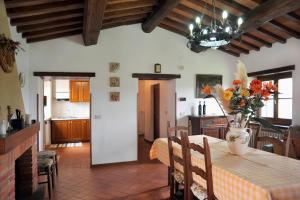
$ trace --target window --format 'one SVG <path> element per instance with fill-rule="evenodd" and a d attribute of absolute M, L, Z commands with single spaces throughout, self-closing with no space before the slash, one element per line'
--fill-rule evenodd
<path fill-rule="evenodd" d="M 288 126 L 291 125 L 292 119 L 292 106 L 293 93 L 292 88 L 293 90 L 292 72 L 284 72 L 286 73 L 271 74 L 273 75 L 258 76 L 257 78 L 263 81 L 263 82 L 267 82 L 272 81 L 273 83 L 278 85 L 278 94 L 272 95 L 272 96 L 269 101 L 265 102 L 264 101 L 265 105 L 261 110 L 261 116 L 264 117 L 274 124 L 279 125 L 284 125 Z"/>

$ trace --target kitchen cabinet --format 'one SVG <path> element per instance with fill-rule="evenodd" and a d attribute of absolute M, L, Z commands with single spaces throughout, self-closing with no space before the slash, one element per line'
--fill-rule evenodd
<path fill-rule="evenodd" d="M 221 139 L 224 139 L 225 137 L 225 132 L 227 125 L 227 120 L 225 116 L 208 116 L 204 115 L 206 116 L 189 116 L 189 120 L 191 121 L 192 129 L 192 135 L 198 135 L 202 134 Z"/>
<path fill-rule="evenodd" d="M 76 119 L 74 120 L 52 120 L 51 125 L 52 129 L 51 136 L 51 143 L 53 144 L 57 143 L 78 142 L 86 142 L 90 140 L 90 120 L 86 119 Z"/>
<path fill-rule="evenodd" d="M 89 102 L 90 100 L 90 85 L 89 80 L 70 80 L 70 102 Z"/>

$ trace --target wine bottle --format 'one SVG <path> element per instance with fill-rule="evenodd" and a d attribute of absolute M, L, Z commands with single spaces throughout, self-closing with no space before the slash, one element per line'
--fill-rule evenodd
<path fill-rule="evenodd" d="M 203 115 L 206 115 L 206 105 L 204 100 L 203 109 Z"/>
<path fill-rule="evenodd" d="M 202 114 L 202 108 L 201 101 L 199 101 L 198 110 L 198 115 L 201 116 Z"/>

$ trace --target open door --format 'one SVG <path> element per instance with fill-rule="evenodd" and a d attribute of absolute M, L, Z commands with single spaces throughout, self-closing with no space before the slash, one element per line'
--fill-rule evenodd
<path fill-rule="evenodd" d="M 156 84 L 152 86 L 153 88 L 153 111 L 154 133 L 154 140 L 160 137 L 160 84 Z"/>

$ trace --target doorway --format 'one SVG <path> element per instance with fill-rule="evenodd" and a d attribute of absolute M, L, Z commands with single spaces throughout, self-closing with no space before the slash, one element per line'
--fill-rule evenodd
<path fill-rule="evenodd" d="M 156 84 L 152 86 L 153 96 L 153 119 L 154 125 L 153 123 L 154 131 L 154 140 L 158 138 L 159 138 L 160 134 L 160 84 Z"/>
<path fill-rule="evenodd" d="M 39 120 L 41 123 L 41 131 L 40 135 L 42 143 L 40 150 L 47 149 L 55 150 L 59 152 L 69 151 L 80 152 L 84 152 L 84 157 L 82 160 L 87 165 L 91 165 L 91 120 L 91 107 L 90 76 L 80 76 L 73 73 L 70 75 L 62 74 L 65 76 L 60 76 L 55 73 L 52 76 L 50 71 L 47 76 L 41 76 L 42 87 L 39 88 L 39 97 L 37 106 L 39 111 Z M 80 75 L 84 75 L 81 72 Z"/>
<path fill-rule="evenodd" d="M 171 80 L 139 80 L 138 83 L 137 111 L 138 137 L 138 161 L 141 162 L 145 161 L 149 161 L 149 152 L 152 144 L 155 139 L 160 138 L 167 137 L 167 121 L 170 121 L 173 126 L 175 124 L 176 108 L 176 83 L 175 78 Z"/>

